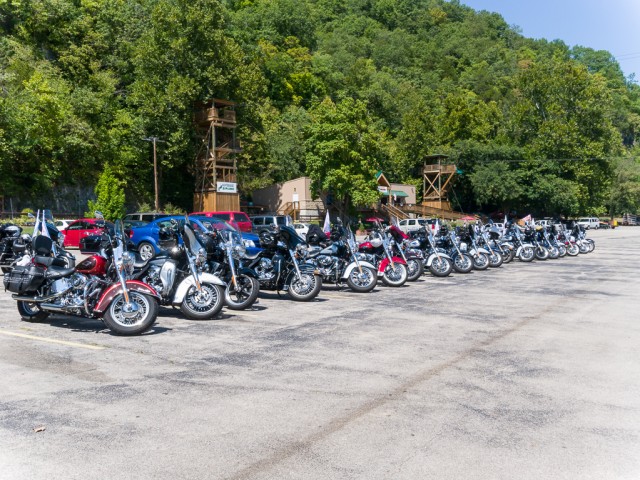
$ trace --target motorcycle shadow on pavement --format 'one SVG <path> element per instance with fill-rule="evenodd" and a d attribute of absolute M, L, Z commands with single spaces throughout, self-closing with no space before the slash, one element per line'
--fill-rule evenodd
<path fill-rule="evenodd" d="M 272 300 L 285 301 L 295 303 L 305 303 L 324 302 L 328 300 L 328 299 L 321 298 L 322 291 L 313 299 L 307 302 L 295 302 L 290 298 L 284 290 L 279 293 L 274 291 L 263 291 L 261 290 L 259 294 L 258 298 L 268 300 L 266 299 Z"/>
<path fill-rule="evenodd" d="M 48 324 L 53 327 L 66 329 L 73 332 L 86 333 L 106 334 L 120 337 L 123 335 L 118 335 L 113 332 L 99 319 L 95 319 L 51 314 L 46 320 L 38 322 L 31 322 L 25 321 L 25 323 L 44 324 Z M 135 336 L 146 336 L 164 333 L 172 329 L 155 325 L 152 328 L 145 332 Z"/>

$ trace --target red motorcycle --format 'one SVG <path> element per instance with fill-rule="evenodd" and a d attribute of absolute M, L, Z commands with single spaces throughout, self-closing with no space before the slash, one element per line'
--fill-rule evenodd
<path fill-rule="evenodd" d="M 17 301 L 17 307 L 22 319 L 28 321 L 42 321 L 52 313 L 64 314 L 92 318 L 99 318 L 115 333 L 123 335 L 133 335 L 142 333 L 151 328 L 156 321 L 160 297 L 152 287 L 140 281 L 126 279 L 126 274 L 134 269 L 135 255 L 125 251 L 123 230 L 120 223 L 120 234 L 117 230 L 113 238 L 105 233 L 100 254 L 95 254 L 81 262 L 74 268 L 55 266 L 51 239 L 41 235 L 33 239 L 31 256 L 25 264 L 15 266 L 4 278 L 5 289 L 14 293 L 11 297 Z"/>
<path fill-rule="evenodd" d="M 367 256 L 365 259 L 377 267 L 378 276 L 386 286 L 397 287 L 402 286 L 407 280 L 408 274 L 406 261 L 402 258 L 394 254 L 392 249 L 394 240 L 388 236 L 385 232 L 379 228 L 372 231 L 367 240 L 359 245 L 359 251 Z"/>

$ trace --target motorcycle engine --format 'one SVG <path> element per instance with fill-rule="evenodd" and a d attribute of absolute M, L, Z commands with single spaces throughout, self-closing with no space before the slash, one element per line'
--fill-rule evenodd
<path fill-rule="evenodd" d="M 275 274 L 273 270 L 273 264 L 271 260 L 266 258 L 262 258 L 259 262 L 258 266 L 255 267 L 256 272 L 258 275 L 260 280 L 270 280 L 274 278 Z"/>
<path fill-rule="evenodd" d="M 157 292 L 162 295 L 163 289 L 163 285 L 160 274 L 161 270 L 161 267 L 156 265 L 151 265 L 148 270 L 145 276 L 142 280 L 145 284 L 146 283 L 151 286 Z"/>
<path fill-rule="evenodd" d="M 54 281 L 51 286 L 50 293 L 58 295 L 58 297 L 54 303 L 66 308 L 73 313 L 81 313 L 81 310 L 84 306 L 84 288 L 87 282 L 87 278 L 84 274 L 76 273 L 70 277 L 62 278 Z"/>
<path fill-rule="evenodd" d="M 331 275 L 334 268 L 337 260 L 331 256 L 325 255 L 321 255 L 317 257 L 316 256 L 315 261 L 320 271 L 322 276 L 327 277 Z"/>

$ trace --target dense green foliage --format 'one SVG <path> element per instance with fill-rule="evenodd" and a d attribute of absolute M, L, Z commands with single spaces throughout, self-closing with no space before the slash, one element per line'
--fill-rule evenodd
<path fill-rule="evenodd" d="M 242 146 L 239 181 L 243 191 L 308 174 L 317 192 L 331 195 L 342 210 L 377 198 L 372 174 L 382 169 L 391 180 L 421 184 L 420 173 L 425 155 L 446 152 L 464 173 L 455 181 L 455 200 L 466 210 L 513 210 L 543 214 L 618 213 L 639 208 L 640 86 L 624 77 L 614 58 L 607 52 L 523 37 L 497 14 L 476 12 L 454 0 L 17 0 L 0 0 L 0 195 L 16 197 L 25 203 L 47 200 L 61 187 L 97 185 L 98 204 L 111 202 L 103 192 L 124 190 L 130 206 L 152 200 L 153 188 L 150 145 L 141 139 L 152 134 L 165 140 L 158 148 L 163 181 L 162 200 L 189 210 L 193 191 L 193 163 L 199 144 L 192 125 L 194 104 L 210 97 L 237 100 Z"/>

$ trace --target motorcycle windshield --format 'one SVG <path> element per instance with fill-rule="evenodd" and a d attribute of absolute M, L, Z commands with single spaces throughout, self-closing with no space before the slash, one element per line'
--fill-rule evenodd
<path fill-rule="evenodd" d="M 187 221 L 183 228 L 184 235 L 183 236 L 183 241 L 186 248 L 195 256 L 201 249 L 204 249 L 203 245 L 200 243 L 193 228 Z"/>
<path fill-rule="evenodd" d="M 280 226 L 280 236 L 282 240 L 286 242 L 289 248 L 294 249 L 301 244 L 306 244 L 305 240 L 300 237 L 292 226 Z"/>
<path fill-rule="evenodd" d="M 117 263 L 121 260 L 126 249 L 124 239 L 125 234 L 123 224 L 121 220 L 116 220 L 114 227 L 114 237 L 115 243 L 113 247 L 113 251 L 114 259 Z"/>

